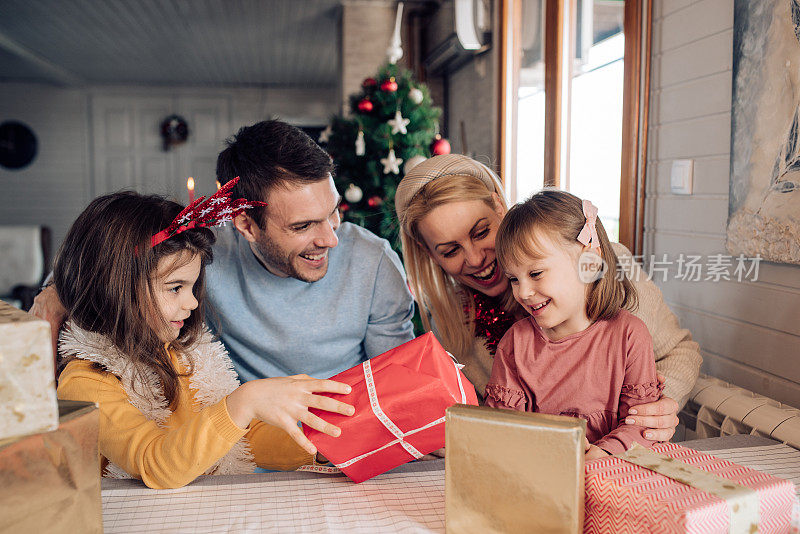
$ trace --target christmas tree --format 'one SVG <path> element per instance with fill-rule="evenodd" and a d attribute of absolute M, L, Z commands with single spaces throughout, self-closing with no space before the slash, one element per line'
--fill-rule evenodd
<path fill-rule="evenodd" d="M 341 208 L 344 220 L 356 223 L 387 239 L 398 253 L 400 248 L 394 204 L 394 196 L 397 185 L 409 169 L 433 154 L 450 152 L 449 143 L 438 135 L 438 120 L 442 110 L 433 106 L 428 89 L 425 85 L 414 80 L 411 72 L 395 64 L 397 59 L 390 56 L 390 60 L 380 69 L 375 78 L 365 78 L 360 91 L 350 96 L 350 116 L 335 116 L 320 138 L 320 142 L 325 143 L 337 167 L 335 180 L 338 190 L 345 196 Z"/>

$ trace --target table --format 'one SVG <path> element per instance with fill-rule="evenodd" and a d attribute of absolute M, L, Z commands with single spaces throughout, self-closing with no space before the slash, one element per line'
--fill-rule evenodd
<path fill-rule="evenodd" d="M 201 477 L 184 488 L 172 490 L 150 490 L 137 480 L 102 479 L 104 532 L 233 532 L 366 533 L 387 532 L 408 534 L 444 532 L 444 459 L 407 464 L 357 486 L 340 474 L 332 475 L 299 472 Z M 796 486 L 800 485 L 800 452 L 769 439 L 752 436 L 731 436 L 684 442 L 682 445 L 792 480 Z"/>

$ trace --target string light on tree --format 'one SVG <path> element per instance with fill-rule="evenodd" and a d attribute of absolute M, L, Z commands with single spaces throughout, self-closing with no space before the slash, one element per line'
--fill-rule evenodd
<path fill-rule="evenodd" d="M 386 158 L 381 158 L 380 161 L 383 166 L 383 173 L 386 174 L 392 173 L 393 174 L 399 174 L 400 172 L 399 165 L 403 163 L 402 159 L 396 157 L 395 153 L 394 148 L 390 148 L 389 152 Z"/>

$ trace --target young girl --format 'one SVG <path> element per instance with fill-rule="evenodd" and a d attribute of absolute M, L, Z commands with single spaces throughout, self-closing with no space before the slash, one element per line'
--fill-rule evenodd
<path fill-rule="evenodd" d="M 313 392 L 349 393 L 349 385 L 301 376 L 250 381 L 240 386 L 224 347 L 214 339 L 203 324 L 204 268 L 212 259 L 213 232 L 203 226 L 215 224 L 214 216 L 227 218 L 250 206 L 217 194 L 192 210 L 160 197 L 124 192 L 96 198 L 73 224 L 60 250 L 54 268 L 54 284 L 69 318 L 60 336 L 59 351 L 63 368 L 57 389 L 59 398 L 97 402 L 100 410 L 99 449 L 105 476 L 139 478 L 151 488 L 180 488 L 202 474 L 252 473 L 256 466 L 287 470 L 311 463 L 316 450 L 296 425 L 299 420 L 330 435 L 339 436 L 340 430 L 308 412 L 309 406 L 347 415 L 353 414 L 353 407 Z"/>
<path fill-rule="evenodd" d="M 626 310 L 636 306 L 636 297 L 631 281 L 617 278 L 617 259 L 594 206 L 564 191 L 544 190 L 511 209 L 501 224 L 496 239 L 497 257 L 510 281 L 514 297 L 530 316 L 514 324 L 499 343 L 486 391 L 486 404 L 495 407 L 579 417 L 587 420 L 587 460 L 623 452 L 635 441 L 647 446 L 653 443 L 642 438 L 642 427 L 624 423 L 631 406 L 656 401 L 660 396 L 651 338 L 645 324 Z"/>

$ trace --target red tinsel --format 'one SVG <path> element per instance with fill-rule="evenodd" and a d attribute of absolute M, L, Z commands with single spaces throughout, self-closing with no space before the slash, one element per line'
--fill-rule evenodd
<path fill-rule="evenodd" d="M 473 300 L 475 308 L 475 318 L 474 322 L 475 330 L 475 335 L 486 339 L 485 345 L 491 354 L 494 355 L 496 351 L 497 345 L 503 336 L 507 331 L 516 321 L 514 314 L 504 309 L 500 299 L 489 297 L 479 292 L 473 292 Z M 465 314 L 468 314 L 470 305 L 467 303 L 464 308 Z"/>

